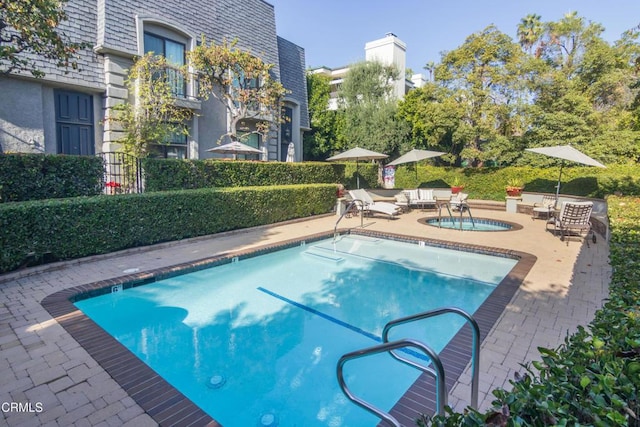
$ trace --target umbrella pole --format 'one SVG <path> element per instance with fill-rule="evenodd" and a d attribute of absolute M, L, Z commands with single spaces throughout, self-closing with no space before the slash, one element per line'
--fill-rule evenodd
<path fill-rule="evenodd" d="M 561 164 L 559 177 L 557 185 L 556 196 L 556 203 L 558 202 L 560 189 L 561 180 L 563 167 L 564 165 L 564 160 L 562 160 Z"/>

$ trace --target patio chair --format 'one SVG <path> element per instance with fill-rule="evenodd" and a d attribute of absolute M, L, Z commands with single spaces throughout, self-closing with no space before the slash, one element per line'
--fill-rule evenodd
<path fill-rule="evenodd" d="M 546 220 L 550 219 L 556 208 L 557 200 L 556 195 L 543 195 L 542 201 L 534 203 L 532 210 L 532 219 L 539 218 L 544 214 Z"/>
<path fill-rule="evenodd" d="M 401 212 L 401 208 L 391 203 L 385 202 L 375 202 L 368 192 L 363 189 L 359 189 L 355 190 L 350 190 L 349 193 L 353 200 L 362 200 L 362 204 L 357 203 L 358 209 L 363 211 L 364 214 L 369 214 L 378 213 L 387 215 L 391 218 L 397 215 Z"/>
<path fill-rule="evenodd" d="M 580 236 L 584 234 L 585 238 L 591 234 L 592 241 L 596 244 L 596 237 L 591 226 L 590 218 L 593 207 L 593 202 L 571 202 L 565 201 L 562 204 L 559 214 L 552 217 L 546 222 L 547 230 L 552 225 L 554 234 L 560 233 L 562 242 L 566 239 L 568 246 L 568 237 L 573 234 Z M 589 242 L 586 238 L 587 246 L 589 246 Z"/>
<path fill-rule="evenodd" d="M 426 206 L 431 206 L 435 207 L 437 202 L 434 194 L 433 189 L 425 189 L 421 188 L 419 189 L 407 190 L 403 192 L 407 197 L 409 201 L 409 206 L 415 206 L 423 210 Z"/>
<path fill-rule="evenodd" d="M 460 193 L 453 194 L 450 198 L 450 199 L 449 203 L 453 210 L 463 210 L 468 207 L 467 203 L 468 195 L 467 193 L 458 192 Z"/>

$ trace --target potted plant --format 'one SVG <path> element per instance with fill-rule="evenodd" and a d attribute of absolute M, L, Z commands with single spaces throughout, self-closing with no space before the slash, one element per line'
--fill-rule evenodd
<path fill-rule="evenodd" d="M 506 188 L 506 192 L 508 196 L 515 197 L 519 197 L 521 194 L 524 188 L 524 184 L 522 180 L 518 178 L 512 178 L 508 180 Z"/>
<path fill-rule="evenodd" d="M 450 185 L 452 194 L 456 194 L 460 192 L 464 189 L 464 185 L 461 180 L 458 176 L 455 176 L 451 184 Z"/>

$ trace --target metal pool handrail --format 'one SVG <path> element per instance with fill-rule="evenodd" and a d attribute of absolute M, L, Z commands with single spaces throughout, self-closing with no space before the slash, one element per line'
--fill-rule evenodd
<path fill-rule="evenodd" d="M 420 350 L 430 357 L 437 373 L 436 378 L 436 392 L 438 396 L 438 414 L 444 415 L 445 399 L 440 399 L 441 395 L 446 396 L 445 387 L 445 375 L 443 366 L 436 352 L 424 344 L 415 340 L 407 339 L 403 339 L 391 342 L 387 342 L 371 347 L 344 354 L 339 360 L 337 366 L 337 372 L 338 382 L 345 395 L 352 401 L 366 410 L 376 415 L 394 427 L 402 427 L 395 417 L 360 398 L 356 396 L 351 392 L 346 384 L 343 374 L 343 366 L 350 360 L 368 356 L 384 352 L 388 352 L 392 354 L 393 350 L 409 347 L 413 347 Z M 432 371 L 431 369 L 411 362 L 410 365 L 425 372 Z"/>
<path fill-rule="evenodd" d="M 335 226 L 334 227 L 334 237 L 333 239 L 334 243 L 337 236 L 337 228 L 339 223 L 342 219 L 349 211 L 351 207 L 358 203 L 362 204 L 361 205 L 360 213 L 361 221 L 361 228 L 363 227 L 364 209 L 365 205 L 364 201 L 363 201 L 359 199 L 354 199 L 349 203 L 340 217 L 336 222 Z"/>
<path fill-rule="evenodd" d="M 479 363 L 479 338 L 480 332 L 478 324 L 472 316 L 462 309 L 455 307 L 445 307 L 408 316 L 390 321 L 383 327 L 382 338 L 384 343 L 389 342 L 388 337 L 389 331 L 394 327 L 399 325 L 408 323 L 445 314 L 457 314 L 463 317 L 470 324 L 473 333 L 472 354 L 472 372 L 471 395 L 471 402 L 470 406 L 476 410 L 478 406 Z M 418 367 L 418 364 L 399 355 L 392 350 L 388 352 L 396 359 L 413 366 Z M 435 376 L 437 374 L 431 369 L 425 371 Z M 438 405 L 442 404 L 438 401 Z"/>

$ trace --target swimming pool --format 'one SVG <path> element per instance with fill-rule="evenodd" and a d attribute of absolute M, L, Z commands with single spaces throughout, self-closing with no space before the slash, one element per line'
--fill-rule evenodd
<path fill-rule="evenodd" d="M 375 344 L 385 323 L 391 319 L 445 305 L 455 305 L 473 313 L 515 264 L 514 259 L 439 249 L 426 245 L 391 242 L 377 238 L 354 236 L 339 238 L 335 250 L 329 239 L 253 258 L 244 259 L 217 267 L 94 298 L 77 301 L 76 305 L 215 419 L 228 426 L 239 425 L 375 425 L 377 419 L 346 400 L 337 387 L 334 364 L 343 353 Z M 353 389 L 388 410 L 417 377 L 417 372 L 380 358 L 366 362 L 346 372 Z M 438 350 L 443 348 L 461 325 L 456 319 L 444 318 L 444 325 L 424 324 L 400 332 L 425 341 Z M 380 372 L 380 365 L 393 381 L 385 383 L 371 372 Z M 447 329 L 448 334 L 424 337 L 424 330 Z M 450 297 L 454 303 L 434 301 L 433 295 Z M 191 283 L 191 277 L 199 278 L 200 284 Z M 488 260 L 496 261 L 498 266 L 490 266 Z M 461 294 L 470 298 L 462 302 Z"/>

